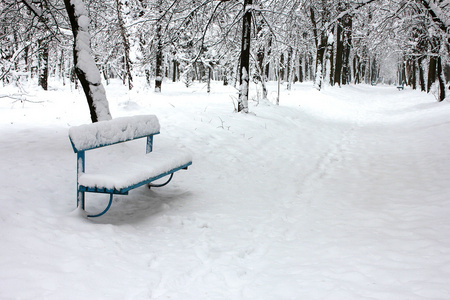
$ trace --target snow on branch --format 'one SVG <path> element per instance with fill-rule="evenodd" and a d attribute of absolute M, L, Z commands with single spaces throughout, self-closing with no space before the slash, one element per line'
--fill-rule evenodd
<path fill-rule="evenodd" d="M 447 33 L 448 29 L 450 26 L 450 18 L 443 12 L 441 8 L 432 1 L 426 0 L 419 0 L 422 5 L 427 9 L 431 16 L 433 21 L 440 29 L 446 33 Z"/>
<path fill-rule="evenodd" d="M 35 14 L 38 18 L 42 18 L 43 14 L 42 10 L 35 6 L 28 0 L 21 0 L 28 9 Z"/>

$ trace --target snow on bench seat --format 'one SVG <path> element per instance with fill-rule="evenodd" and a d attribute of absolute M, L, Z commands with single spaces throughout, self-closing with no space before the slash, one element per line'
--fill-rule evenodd
<path fill-rule="evenodd" d="M 101 173 L 84 173 L 80 175 L 79 180 L 80 187 L 84 187 L 87 190 L 94 189 L 99 190 L 104 189 L 112 191 L 115 193 L 125 193 L 135 187 L 148 183 L 150 179 L 160 176 L 162 174 L 169 174 L 176 170 L 185 168 L 191 164 L 192 159 L 190 154 L 185 151 L 173 149 L 158 149 L 142 156 L 128 158 L 122 161 L 118 161 L 112 165 L 102 168 Z"/>

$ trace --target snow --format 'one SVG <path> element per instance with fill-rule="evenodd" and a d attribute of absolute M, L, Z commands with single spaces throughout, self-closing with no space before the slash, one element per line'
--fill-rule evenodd
<path fill-rule="evenodd" d="M 166 83 L 162 93 L 156 94 L 146 87 L 143 80 L 131 92 L 115 80 L 107 87 L 111 111 L 115 117 L 155 114 L 161 125 L 161 134 L 155 137 L 155 148 L 172 146 L 192 150 L 194 163 L 187 171 L 177 172 L 170 184 L 162 188 L 137 188 L 125 196 L 115 196 L 111 209 L 102 217 L 89 219 L 76 207 L 76 158 L 68 139 L 68 128 L 90 122 L 89 111 L 82 91 L 52 81 L 48 93 L 23 83 L 27 95 L 19 97 L 17 87 L 5 86 L 0 93 L 23 101 L 2 97 L 0 103 L 0 186 L 1 190 L 0 233 L 0 299 L 447 299 L 450 294 L 450 177 L 449 102 L 438 103 L 434 96 L 409 89 L 399 92 L 394 86 L 368 85 L 330 87 L 319 92 L 309 84 L 293 84 L 291 92 L 282 87 L 279 107 L 268 101 L 254 101 L 256 87 L 250 83 L 249 111 L 255 114 L 236 114 L 230 96 L 236 96 L 236 89 L 213 82 L 209 96 L 204 84 L 195 83 L 188 89 L 181 83 Z M 106 165 L 123 153 L 143 154 L 146 142 L 142 139 L 87 152 L 86 173 Z M 109 196 L 89 193 L 86 198 L 87 210 L 91 213 L 103 211 Z M 277 83 L 269 83 L 269 100 L 275 101 Z M 101 165 L 94 164 L 101 157 Z"/>
<path fill-rule="evenodd" d="M 242 66 L 241 75 L 241 82 L 242 82 L 239 88 L 240 90 L 240 97 L 239 101 L 241 106 L 244 113 L 248 113 L 248 104 L 249 84 L 249 76 L 246 68 Z"/>
<path fill-rule="evenodd" d="M 119 160 L 105 166 L 96 172 L 83 173 L 79 178 L 79 185 L 86 187 L 114 190 L 120 190 L 145 181 L 186 165 L 193 161 L 190 152 L 169 148 L 158 149 L 148 154 L 144 155 L 116 158 Z"/>
<path fill-rule="evenodd" d="M 86 15 L 87 17 L 88 13 L 88 12 L 84 5 L 83 1 L 81 0 L 70 0 L 71 4 L 74 8 L 75 16 L 80 17 L 78 16 Z"/>
<path fill-rule="evenodd" d="M 134 116 L 122 117 L 107 121 L 102 121 L 91 124 L 87 124 L 71 127 L 69 130 L 69 135 L 74 148 L 79 151 L 98 147 L 101 145 L 108 145 L 150 135 L 159 133 L 160 129 L 160 125 L 157 116 L 153 115 L 138 115 Z"/>

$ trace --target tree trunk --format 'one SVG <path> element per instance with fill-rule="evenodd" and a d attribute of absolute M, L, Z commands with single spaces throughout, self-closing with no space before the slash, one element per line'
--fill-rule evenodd
<path fill-rule="evenodd" d="M 323 79 L 325 75 L 324 73 L 325 71 L 325 59 L 326 55 L 327 43 L 328 38 L 325 32 L 322 32 L 320 41 L 316 56 L 316 68 L 315 83 L 317 90 L 321 90 L 323 83 Z"/>
<path fill-rule="evenodd" d="M 144 67 L 144 71 L 146 79 L 146 84 L 149 86 L 151 86 L 151 79 L 149 67 L 148 68 L 149 62 L 148 53 L 146 49 L 148 47 L 147 42 L 142 33 L 139 36 L 139 43 L 140 51 L 142 54 L 142 58 L 141 62 Z"/>
<path fill-rule="evenodd" d="M 88 13 L 82 2 L 78 1 L 64 0 L 66 10 L 68 14 L 74 38 L 74 44 L 73 48 L 74 58 L 74 68 L 86 96 L 91 115 L 92 122 L 111 119 L 111 115 L 109 110 L 109 106 L 104 88 L 101 82 L 100 72 L 99 71 L 92 56 L 90 46 L 90 35 L 88 29 L 89 22 Z"/>
<path fill-rule="evenodd" d="M 437 65 L 436 61 L 437 61 L 435 56 L 431 55 L 433 56 L 430 56 L 428 73 L 427 92 L 428 93 L 430 92 L 432 84 L 436 81 L 436 69 Z"/>
<path fill-rule="evenodd" d="M 426 88 L 424 76 L 423 61 L 423 57 L 420 57 L 418 60 L 419 78 L 419 82 L 421 91 L 426 91 Z"/>
<path fill-rule="evenodd" d="M 282 51 L 279 62 L 279 76 L 281 81 L 285 81 L 285 59 L 284 54 Z"/>
<path fill-rule="evenodd" d="M 122 44 L 124 49 L 124 56 L 125 72 L 124 79 L 126 78 L 128 81 L 128 86 L 129 90 L 131 90 L 133 86 L 132 82 L 133 80 L 131 71 L 132 67 L 132 65 L 129 53 L 130 51 L 130 47 L 127 34 L 126 31 L 125 24 L 122 17 L 122 5 L 121 0 L 116 0 L 116 9 L 119 27 L 122 40 Z"/>
<path fill-rule="evenodd" d="M 239 80 L 240 84 L 239 93 L 238 108 L 238 112 L 244 111 L 242 112 L 248 113 L 248 106 L 249 84 L 249 73 L 250 51 L 251 27 L 252 12 L 251 8 L 252 0 L 244 0 L 244 14 L 243 18 L 242 41 L 241 47 L 240 70 Z"/>
<path fill-rule="evenodd" d="M 173 65 L 172 82 L 176 82 L 178 79 L 178 66 L 179 64 L 177 60 L 175 59 L 172 60 Z"/>
<path fill-rule="evenodd" d="M 163 77 L 163 54 L 162 31 L 162 19 L 158 19 L 157 22 L 155 40 L 156 38 L 156 55 L 155 76 L 156 76 L 155 81 L 155 92 L 161 92 L 161 89 Z M 162 8 L 163 2 L 162 0 L 158 0 L 159 14 L 160 18 L 162 18 L 163 14 Z"/>
<path fill-rule="evenodd" d="M 443 101 L 446 97 L 445 82 L 444 78 L 444 74 L 442 66 L 442 61 L 441 56 L 439 56 L 437 62 L 437 73 L 439 84 L 439 102 Z"/>
<path fill-rule="evenodd" d="M 63 86 L 65 86 L 66 82 L 66 71 L 65 54 L 64 49 L 61 49 L 60 66 L 59 70 L 60 72 L 60 76 L 62 80 Z"/>
<path fill-rule="evenodd" d="M 353 58 L 353 66 L 354 82 L 355 84 L 359 83 L 359 70 L 358 65 L 359 63 L 358 56 L 356 53 Z"/>
<path fill-rule="evenodd" d="M 162 49 L 163 51 L 162 38 L 161 33 L 162 29 L 161 24 L 157 24 L 156 35 L 156 44 L 157 42 L 156 51 L 156 62 L 155 77 L 156 75 L 155 82 L 155 92 L 161 92 L 162 81 L 163 77 L 163 72 L 162 68 L 163 56 Z"/>
<path fill-rule="evenodd" d="M 258 78 L 261 84 L 262 88 L 263 95 L 262 97 L 263 99 L 267 99 L 267 91 L 266 84 L 267 78 L 264 71 L 264 64 L 265 52 L 264 47 L 261 46 L 258 50 L 257 55 L 257 68 Z"/>
<path fill-rule="evenodd" d="M 223 79 L 223 84 L 224 86 L 228 86 L 228 71 L 226 67 L 224 68 Z"/>
<path fill-rule="evenodd" d="M 266 78 L 266 80 L 269 80 L 270 68 L 270 64 L 268 61 L 265 66 L 264 74 Z M 270 57 L 271 55 L 272 37 L 270 37 L 268 42 L 267 51 L 267 57 Z"/>
<path fill-rule="evenodd" d="M 293 52 L 293 48 L 291 47 L 289 47 L 288 55 L 288 59 L 287 78 L 287 90 L 291 90 L 292 84 L 293 83 L 295 67 L 296 53 Z"/>
<path fill-rule="evenodd" d="M 303 63 L 303 57 L 302 59 L 303 54 L 300 54 L 299 57 L 298 64 L 299 62 L 298 75 L 298 80 L 301 84 L 304 80 L 304 76 L 303 73 L 304 75 L 303 66 L 304 68 Z"/>
<path fill-rule="evenodd" d="M 49 68 L 48 63 L 49 53 L 49 49 L 48 42 L 47 42 L 43 40 L 39 40 L 38 45 L 39 43 L 39 50 L 38 48 L 39 53 L 38 58 L 38 63 L 39 81 L 38 79 L 39 84 L 37 85 L 41 86 L 46 92 L 48 89 L 48 80 Z"/>
<path fill-rule="evenodd" d="M 342 77 L 341 82 L 343 85 L 347 84 L 351 82 L 350 61 L 350 56 L 352 45 L 352 16 L 351 16 L 347 14 L 343 19 L 343 39 L 344 43 L 343 48 L 343 52 L 342 73 Z"/>
<path fill-rule="evenodd" d="M 378 81 L 378 66 L 376 56 L 375 58 L 374 56 L 373 61 L 371 64 L 370 81 L 368 82 L 373 83 Z"/>
<path fill-rule="evenodd" d="M 209 94 L 211 90 L 211 86 L 212 70 L 212 66 L 210 66 L 208 67 L 207 80 L 207 93 Z"/>
<path fill-rule="evenodd" d="M 344 41 L 342 35 L 342 26 L 340 20 L 337 25 L 336 38 L 336 53 L 335 66 L 334 70 L 335 70 L 334 80 L 334 84 L 339 84 L 337 85 L 341 86 L 341 73 L 342 71 L 343 57 Z"/>

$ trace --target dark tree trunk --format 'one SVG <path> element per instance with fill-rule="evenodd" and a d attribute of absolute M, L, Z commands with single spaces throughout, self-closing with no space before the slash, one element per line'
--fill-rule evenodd
<path fill-rule="evenodd" d="M 359 70 L 358 63 L 359 65 L 358 55 L 354 55 L 353 60 L 353 66 L 354 82 L 355 84 L 359 83 Z"/>
<path fill-rule="evenodd" d="M 437 61 L 435 56 L 430 56 L 428 74 L 427 89 L 427 93 L 429 93 L 431 89 L 432 84 L 436 81 L 436 75 Z"/>
<path fill-rule="evenodd" d="M 155 77 L 156 75 L 155 82 L 155 92 L 161 92 L 162 82 L 163 76 L 163 72 L 162 68 L 163 68 L 162 64 L 163 60 L 163 49 L 161 32 L 162 28 L 161 29 L 161 24 L 158 24 L 157 29 L 156 38 L 157 42 L 156 51 L 156 62 Z"/>
<path fill-rule="evenodd" d="M 417 76 L 416 78 L 417 70 L 417 60 L 413 59 L 415 60 L 412 60 L 412 87 L 414 90 L 417 89 Z"/>
<path fill-rule="evenodd" d="M 423 64 L 423 57 L 420 57 L 418 60 L 419 78 L 419 82 L 421 91 L 426 91 L 426 87 L 424 75 Z"/>
<path fill-rule="evenodd" d="M 299 61 L 298 76 L 298 80 L 300 83 L 304 81 L 303 63 L 302 55 L 303 55 L 302 53 L 299 57 Z"/>
<path fill-rule="evenodd" d="M 49 68 L 48 64 L 49 54 L 49 49 L 48 42 L 47 42 L 43 40 L 39 40 L 38 44 L 39 44 L 38 66 L 39 76 L 38 85 L 41 86 L 46 92 L 48 89 L 48 77 L 49 71 L 48 73 Z"/>
<path fill-rule="evenodd" d="M 211 65 L 208 69 L 207 82 L 207 93 L 209 94 L 211 90 L 211 84 L 212 72 L 212 68 Z"/>
<path fill-rule="evenodd" d="M 342 72 L 342 76 L 341 83 L 345 85 L 351 82 L 350 61 L 350 54 L 352 46 L 352 18 L 351 16 L 347 14 L 343 19 L 343 36 L 344 44 L 343 53 Z"/>
<path fill-rule="evenodd" d="M 284 81 L 285 75 L 285 62 L 284 53 L 281 53 L 280 60 L 279 73 L 279 77 L 281 81 Z"/>
<path fill-rule="evenodd" d="M 23 56 L 25 64 L 25 69 L 26 71 L 30 71 L 30 65 L 29 54 L 30 46 L 28 45 L 26 46 L 25 46 L 24 50 L 24 54 Z"/>
<path fill-rule="evenodd" d="M 342 71 L 343 57 L 344 41 L 342 35 L 342 26 L 340 22 L 339 21 L 337 25 L 336 40 L 336 56 L 335 69 L 334 67 L 335 72 L 334 79 L 334 83 L 339 85 L 340 87 L 341 85 L 341 73 Z"/>
<path fill-rule="evenodd" d="M 442 65 L 442 61 L 441 56 L 439 56 L 437 62 L 437 73 L 439 84 L 439 102 L 443 101 L 446 97 L 445 85 L 444 76 Z"/>
<path fill-rule="evenodd" d="M 378 69 L 377 60 L 375 56 L 371 65 L 370 79 L 370 83 L 377 82 L 378 80 Z"/>
<path fill-rule="evenodd" d="M 224 69 L 223 78 L 223 85 L 226 86 L 228 85 L 228 72 L 226 68 Z"/>
<path fill-rule="evenodd" d="M 252 0 L 244 0 L 244 10 L 242 36 L 241 52 L 239 76 L 240 89 L 239 89 L 238 112 L 242 111 L 246 113 L 248 112 L 248 105 L 249 83 L 249 73 L 250 51 L 251 28 L 252 10 L 251 11 Z"/>
<path fill-rule="evenodd" d="M 158 18 L 157 23 L 155 40 L 156 38 L 156 51 L 155 80 L 155 92 L 161 92 L 162 83 L 163 77 L 163 53 L 162 30 L 162 20 Z M 162 19 L 163 13 L 162 8 L 163 2 L 164 1 L 160 0 L 157 3 L 159 10 L 159 15 Z"/>
<path fill-rule="evenodd" d="M 174 82 L 178 81 L 179 77 L 179 62 L 175 59 L 172 60 L 173 64 L 173 68 L 172 81 Z"/>

